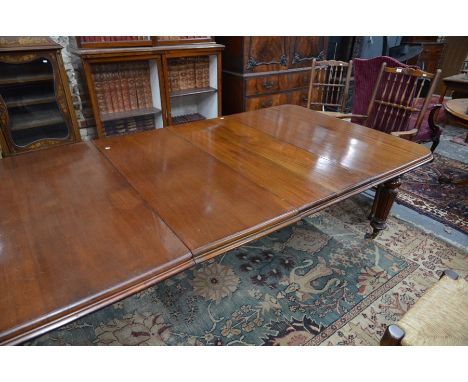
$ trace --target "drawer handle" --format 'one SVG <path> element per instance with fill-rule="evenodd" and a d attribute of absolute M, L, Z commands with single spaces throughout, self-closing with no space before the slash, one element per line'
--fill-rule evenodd
<path fill-rule="evenodd" d="M 266 81 L 263 83 L 263 87 L 266 89 L 269 89 L 273 87 L 274 83 L 270 81 Z"/>
<path fill-rule="evenodd" d="M 261 65 L 265 65 L 278 64 L 282 66 L 286 66 L 287 64 L 287 57 L 284 53 L 279 59 L 279 61 L 259 62 L 257 62 L 257 61 L 254 57 L 250 56 L 246 67 L 247 70 L 252 70 L 257 66 Z"/>
<path fill-rule="evenodd" d="M 261 107 L 264 108 L 270 107 L 274 104 L 273 103 L 272 99 L 271 99 L 267 101 L 263 101 L 261 104 Z"/>
<path fill-rule="evenodd" d="M 308 97 L 303 95 L 302 95 L 301 99 L 302 97 L 302 101 L 306 102 L 308 99 Z"/>

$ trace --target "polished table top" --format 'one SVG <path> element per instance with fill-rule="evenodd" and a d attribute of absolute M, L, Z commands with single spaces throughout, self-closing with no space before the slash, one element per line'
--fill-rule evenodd
<path fill-rule="evenodd" d="M 0 204 L 2 211 L 0 225 L 0 343 L 16 343 L 51 329 L 133 293 L 199 262 L 280 228 L 331 204 L 397 176 L 431 160 L 431 153 L 424 146 L 296 106 L 285 105 L 272 108 L 141 133 L 66 146 L 0 160 Z"/>
<path fill-rule="evenodd" d="M 443 78 L 444 83 L 456 83 L 463 84 L 468 86 L 468 80 L 467 76 L 463 73 L 459 73 L 448 77 Z"/>

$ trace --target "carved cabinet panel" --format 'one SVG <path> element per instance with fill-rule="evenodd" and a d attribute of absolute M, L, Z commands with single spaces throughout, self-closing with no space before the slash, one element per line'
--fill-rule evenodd
<path fill-rule="evenodd" d="M 288 58 L 287 37 L 280 37 L 276 36 L 272 37 L 256 36 L 252 36 L 250 37 L 245 37 L 244 48 L 244 67 L 246 72 L 261 72 L 287 69 L 289 57 Z"/>
<path fill-rule="evenodd" d="M 327 43 L 327 37 L 322 37 L 297 36 L 295 37 L 288 37 L 289 41 L 289 53 L 291 58 L 289 65 L 290 68 L 303 67 L 311 66 L 312 59 L 322 60 L 326 59 Z"/>

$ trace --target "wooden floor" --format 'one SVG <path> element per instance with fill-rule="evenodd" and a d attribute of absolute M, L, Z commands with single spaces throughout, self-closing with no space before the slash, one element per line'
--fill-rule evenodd
<path fill-rule="evenodd" d="M 277 229 L 350 196 L 402 174 L 430 160 L 432 155 L 425 147 L 296 106 L 283 106 L 130 135 L 65 146 L 0 160 L 0 204 L 2 213 L 0 227 L 0 343 L 16 343 L 51 329 L 133 293 L 184 269 Z"/>

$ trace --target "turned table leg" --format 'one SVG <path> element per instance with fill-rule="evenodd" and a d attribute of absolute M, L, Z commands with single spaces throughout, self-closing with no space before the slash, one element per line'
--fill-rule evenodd
<path fill-rule="evenodd" d="M 394 201 L 398 193 L 398 189 L 401 184 L 400 178 L 398 177 L 390 180 L 378 186 L 374 199 L 371 212 L 369 216 L 370 223 L 374 232 L 366 234 L 366 238 L 370 238 L 374 239 L 378 234 L 381 231 L 387 227 L 386 221 Z"/>

